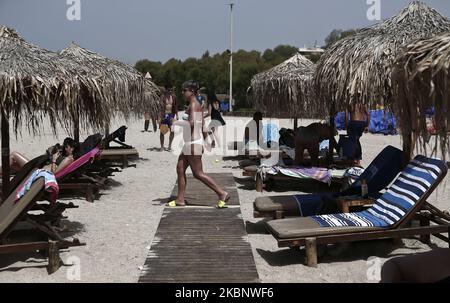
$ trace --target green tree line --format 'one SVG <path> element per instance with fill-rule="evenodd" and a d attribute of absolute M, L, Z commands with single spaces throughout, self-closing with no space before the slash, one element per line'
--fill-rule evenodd
<path fill-rule="evenodd" d="M 163 87 L 167 86 L 176 88 L 177 94 L 180 94 L 180 88 L 183 82 L 190 79 L 194 79 L 199 82 L 202 87 L 205 87 L 205 93 L 209 95 L 214 94 L 227 94 L 229 90 L 229 65 L 230 55 L 229 51 L 212 55 L 207 51 L 199 58 L 189 58 L 183 61 L 173 58 L 164 63 L 152 61 L 147 59 L 139 60 L 135 65 L 136 69 L 144 74 L 148 72 L 152 75 L 153 81 L 158 85 Z M 259 73 L 279 64 L 291 57 L 297 52 L 298 48 L 293 46 L 285 45 L 281 45 L 272 49 L 268 49 L 262 53 L 254 50 L 252 51 L 239 50 L 233 54 L 233 80 L 234 98 L 236 102 L 236 108 L 248 106 L 247 97 L 247 88 L 249 87 L 251 79 L 255 74 Z"/>
<path fill-rule="evenodd" d="M 209 95 L 214 94 L 227 94 L 229 90 L 229 67 L 230 53 L 228 49 L 222 53 L 211 55 L 208 50 L 203 54 L 201 58 L 189 58 L 183 61 L 173 58 L 164 63 L 153 61 L 146 59 L 140 60 L 135 64 L 135 68 L 144 74 L 148 72 L 152 75 L 154 82 L 158 85 L 164 87 L 174 87 L 179 98 L 181 98 L 180 92 L 180 88 L 183 82 L 190 79 L 198 81 L 202 87 L 205 87 L 205 93 Z M 296 54 L 298 48 L 290 45 L 280 45 L 272 49 L 268 49 L 263 52 L 254 51 L 239 50 L 233 54 L 233 80 L 234 98 L 236 102 L 235 108 L 242 108 L 249 107 L 247 96 L 247 90 L 254 75 L 271 68 L 281 63 Z M 355 32 L 355 30 L 333 30 L 325 40 L 326 43 L 325 48 L 340 39 Z M 308 58 L 315 63 L 320 59 L 320 55 L 312 55 Z"/>

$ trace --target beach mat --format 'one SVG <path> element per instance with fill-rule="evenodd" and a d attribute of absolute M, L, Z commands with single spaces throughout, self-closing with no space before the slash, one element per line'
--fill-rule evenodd
<path fill-rule="evenodd" d="M 163 283 L 167 282 L 180 283 L 254 283 L 259 281 L 251 247 L 248 241 L 245 226 L 241 216 L 240 208 L 219 209 L 193 208 L 183 208 L 173 209 L 167 208 L 165 209 L 139 280 L 140 283 Z"/>
<path fill-rule="evenodd" d="M 217 203 L 218 198 L 214 191 L 209 188 L 200 181 L 196 179 L 191 175 L 187 175 L 187 185 L 185 197 L 187 205 L 194 206 L 209 206 L 214 207 Z M 227 204 L 230 205 L 239 205 L 239 198 L 234 178 L 231 173 L 210 173 L 209 176 L 230 194 L 230 199 Z M 176 199 L 178 191 L 177 185 L 176 183 L 172 192 L 170 200 Z"/>

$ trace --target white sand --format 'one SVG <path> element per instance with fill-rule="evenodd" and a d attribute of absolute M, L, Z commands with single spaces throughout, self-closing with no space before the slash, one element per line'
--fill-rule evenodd
<path fill-rule="evenodd" d="M 75 236 L 88 245 L 84 247 L 73 247 L 61 254 L 63 261 L 80 260 L 81 282 L 137 282 L 140 272 L 140 267 L 144 265 L 148 250 L 156 231 L 166 200 L 169 196 L 176 180 L 175 164 L 177 157 L 170 153 L 147 150 L 159 146 L 159 134 L 151 133 L 141 133 L 143 120 L 128 123 L 127 142 L 135 146 L 144 160 L 137 162 L 137 168 L 128 168 L 112 177 L 122 185 L 105 191 L 101 199 L 93 203 L 71 199 L 80 208 L 65 211 L 71 226 L 76 228 Z M 254 190 L 245 189 L 253 182 L 241 176 L 243 171 L 232 167 L 238 166 L 236 161 L 224 161 L 218 156 L 204 157 L 205 172 L 231 172 L 240 180 L 237 184 L 243 216 L 246 224 L 260 279 L 264 282 L 377 282 L 376 265 L 374 279 L 368 279 L 367 271 L 372 264 L 381 265 L 388 258 L 404 254 L 408 254 L 431 249 L 416 240 L 404 240 L 402 245 L 394 246 L 391 241 L 378 241 L 367 243 L 354 243 L 337 257 L 326 256 L 317 268 L 309 268 L 303 265 L 304 254 L 302 250 L 279 249 L 273 237 L 264 232 L 263 220 L 253 218 L 252 204 L 256 196 L 267 195 L 290 194 L 295 192 L 276 193 L 272 192 L 259 194 Z M 52 275 L 48 275 L 45 268 L 47 261 L 36 254 L 25 254 L 21 255 L 0 255 L 0 282 L 72 282 L 67 278 L 77 272 L 73 266 L 62 267 Z M 56 140 L 51 131 L 47 130 L 38 137 L 31 136 L 25 131 L 20 139 L 12 138 L 12 150 L 18 150 L 30 157 L 37 156 L 49 146 L 57 141 L 61 142 L 67 136 L 62 131 Z M 362 141 L 364 156 L 363 165 L 367 165 L 386 145 L 401 146 L 400 136 L 363 135 Z M 429 201 L 442 209 L 450 209 L 450 186 L 444 181 L 437 192 Z M 291 127 L 292 121 L 282 120 L 281 126 Z M 433 240 L 438 246 L 445 247 L 444 243 Z M 369 263 L 367 259 L 372 257 L 380 257 Z M 117 123 L 113 126 L 119 126 L 124 123 Z M 311 121 L 302 121 L 303 125 Z"/>

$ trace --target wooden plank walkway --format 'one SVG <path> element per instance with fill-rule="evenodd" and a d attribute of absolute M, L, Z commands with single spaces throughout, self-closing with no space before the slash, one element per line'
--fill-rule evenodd
<path fill-rule="evenodd" d="M 244 225 L 239 208 L 232 208 L 220 210 L 211 208 L 201 208 L 185 207 L 187 208 L 172 209 L 166 208 L 164 212 L 139 281 L 143 283 L 162 283 L 166 282 L 189 283 L 201 283 L 205 282 L 220 283 L 253 283 L 259 281 L 255 263 Z"/>
<path fill-rule="evenodd" d="M 217 203 L 217 196 L 214 192 L 201 182 L 193 177 L 192 175 L 187 175 L 187 185 L 185 198 L 188 205 L 195 206 L 215 206 Z M 231 197 L 227 204 L 230 205 L 239 205 L 239 199 L 237 190 L 234 178 L 231 173 L 210 173 L 209 176 L 213 179 L 229 193 Z M 171 200 L 176 198 L 178 191 L 176 183 L 171 194 Z"/>

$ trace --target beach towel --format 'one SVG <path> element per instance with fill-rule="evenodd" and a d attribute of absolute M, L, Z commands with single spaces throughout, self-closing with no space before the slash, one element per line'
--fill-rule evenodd
<path fill-rule="evenodd" d="M 370 117 L 369 132 L 375 134 L 393 135 L 397 135 L 397 129 L 396 131 L 397 124 L 396 120 L 392 112 L 386 111 L 382 109 L 378 110 L 371 110 L 370 113 L 371 119 Z"/>
<path fill-rule="evenodd" d="M 50 193 L 50 203 L 52 204 L 56 203 L 56 200 L 58 196 L 59 191 L 59 187 L 54 174 L 46 170 L 40 169 L 34 171 L 32 175 L 27 179 L 23 185 L 16 189 L 16 193 L 15 202 L 18 202 L 30 189 L 33 183 L 39 178 L 43 177 L 45 181 L 45 190 Z"/>
<path fill-rule="evenodd" d="M 71 173 L 87 163 L 97 155 L 100 151 L 101 150 L 97 147 L 92 150 L 88 152 L 76 160 L 68 166 L 56 174 L 56 179 L 59 179 Z"/>
<path fill-rule="evenodd" d="M 268 175 L 276 175 L 280 173 L 286 176 L 302 179 L 313 179 L 327 184 L 331 184 L 331 180 L 333 176 L 332 172 L 333 171 L 325 168 L 320 168 L 314 167 L 310 168 L 300 167 L 296 167 L 284 168 L 279 166 L 265 167 L 267 166 L 262 166 L 258 168 L 258 172 L 261 176 L 264 181 Z"/>
<path fill-rule="evenodd" d="M 359 167 L 349 167 L 344 175 L 352 179 L 357 179 L 363 174 L 364 170 L 363 168 Z"/>
<path fill-rule="evenodd" d="M 388 227 L 393 225 L 400 221 L 429 190 L 436 182 L 438 178 L 442 175 L 445 168 L 445 163 L 441 160 L 429 158 L 422 156 L 416 156 L 400 174 L 392 185 L 382 196 L 378 198 L 373 206 L 364 211 L 353 213 L 314 216 L 310 217 L 323 227 L 340 227 L 347 226 L 370 227 Z"/>

